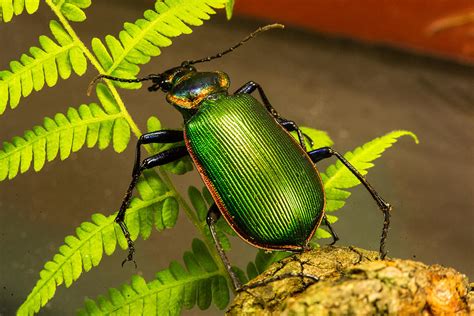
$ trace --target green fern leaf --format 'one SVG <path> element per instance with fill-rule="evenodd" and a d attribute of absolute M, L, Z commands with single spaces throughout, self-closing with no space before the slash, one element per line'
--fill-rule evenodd
<path fill-rule="evenodd" d="M 201 309 L 207 309 L 212 302 L 220 309 L 225 308 L 229 301 L 229 293 L 227 281 L 223 274 L 217 267 L 204 243 L 198 239 L 193 239 L 192 252 L 186 252 L 183 256 L 185 267 L 174 261 L 170 264 L 169 268 L 156 273 L 156 279 L 148 283 L 140 276 L 136 275 L 132 277 L 130 284 L 123 284 L 120 289 L 110 289 L 107 297 L 101 296 L 95 301 L 87 299 L 84 308 L 77 313 L 82 316 L 89 315 L 117 314 L 122 315 L 179 315 L 182 309 L 190 309 L 196 305 Z"/>
<path fill-rule="evenodd" d="M 63 15 L 67 20 L 75 22 L 84 21 L 86 17 L 82 9 L 88 8 L 91 4 L 90 0 L 50 0 L 45 2 L 54 9 L 54 11 Z M 14 16 L 22 14 L 25 9 L 28 14 L 33 14 L 38 10 L 39 4 L 39 0 L 4 0 L 0 2 L 0 21 L 6 22 L 10 22 Z"/>
<path fill-rule="evenodd" d="M 40 274 L 40 278 L 30 294 L 18 310 L 18 315 L 30 315 L 39 311 L 54 295 L 57 287 L 64 283 L 67 288 L 80 277 L 83 271 L 88 271 L 99 264 L 102 259 L 103 254 L 110 255 L 115 252 L 117 243 L 123 249 L 127 249 L 127 243 L 120 228 L 114 221 L 116 214 L 107 217 L 101 214 L 94 214 L 91 221 L 82 223 L 76 230 L 76 235 L 65 237 L 65 244 L 59 247 L 59 253 L 54 256 L 52 260 L 47 262 Z M 138 183 L 137 189 L 140 194 L 141 198 L 134 198 L 131 203 L 126 215 L 126 223 L 134 241 L 140 235 L 144 240 L 149 237 L 156 219 L 167 223 L 166 228 L 170 228 L 175 225 L 178 212 L 178 204 L 173 194 L 153 171 L 147 171 Z M 174 218 L 168 221 L 163 218 Z"/>
<path fill-rule="evenodd" d="M 91 0 L 53 0 L 53 5 L 57 7 L 66 19 L 73 22 L 81 22 L 85 20 L 86 16 L 83 10 L 87 8 L 91 5 Z"/>
<path fill-rule="evenodd" d="M 321 174 L 325 189 L 327 202 L 326 207 L 326 211 L 331 212 L 340 208 L 345 204 L 345 200 L 349 197 L 351 193 L 344 189 L 351 188 L 361 183 L 341 162 L 337 161 L 338 162 L 328 167 L 325 172 Z M 373 167 L 372 161 L 380 157 L 383 152 L 393 144 L 401 137 L 406 135 L 411 137 L 418 143 L 416 135 L 411 132 L 402 130 L 392 132 L 369 142 L 351 152 L 347 152 L 344 156 L 362 175 L 366 174 L 368 169 Z"/>
<path fill-rule="evenodd" d="M 5 0 L 0 2 L 0 21 L 9 22 L 12 20 L 13 16 L 21 15 L 25 9 L 28 14 L 31 14 L 37 11 L 39 4 L 39 0 Z"/>
<path fill-rule="evenodd" d="M 50 28 L 55 41 L 44 35 L 39 37 L 39 41 L 40 47 L 30 47 L 29 54 L 23 54 L 18 61 L 11 61 L 9 70 L 0 71 L 0 114 L 4 113 L 8 101 L 12 109 L 16 108 L 19 103 L 22 96 L 27 97 L 33 90 L 38 91 L 42 89 L 45 83 L 50 87 L 56 85 L 59 76 L 63 79 L 69 78 L 73 70 L 79 77 L 85 73 L 87 66 L 87 62 L 85 57 L 78 45 L 69 35 L 59 23 L 54 20 L 50 22 Z"/>
<path fill-rule="evenodd" d="M 229 0 L 226 4 L 225 8 L 226 10 L 226 16 L 229 21 L 232 18 L 233 10 L 235 2 L 235 0 Z"/>
<path fill-rule="evenodd" d="M 209 19 L 209 15 L 215 13 L 214 8 L 222 8 L 228 0 L 166 0 L 156 2 L 154 10 L 147 10 L 144 14 L 144 18 L 138 20 L 133 23 L 124 23 L 124 29 L 119 33 L 119 38 L 109 35 L 105 39 L 105 44 L 98 38 L 92 39 L 92 48 L 97 58 L 107 74 L 123 78 L 131 78 L 136 76 L 140 70 L 137 65 L 147 63 L 152 56 L 157 56 L 161 53 L 160 48 L 171 45 L 170 37 L 174 37 L 193 32 L 188 26 L 200 26 L 203 20 Z M 142 84 L 134 83 L 135 84 L 114 82 L 118 86 L 126 88 L 139 88 Z"/>
<path fill-rule="evenodd" d="M 6 178 L 12 179 L 19 173 L 24 173 L 33 165 L 34 170 L 38 171 L 42 169 L 46 161 L 51 161 L 59 155 L 61 160 L 68 158 L 71 153 L 79 150 L 85 145 L 90 148 L 98 144 L 99 149 L 105 149 L 113 140 L 113 147 L 118 152 L 124 151 L 130 139 L 130 128 L 119 109 L 106 86 L 101 84 L 97 86 L 97 91 L 102 107 L 94 103 L 87 105 L 81 105 L 78 109 L 70 108 L 65 115 L 60 113 L 53 118 L 45 118 L 42 126 L 36 126 L 25 132 L 23 137 L 14 137 L 11 142 L 4 142 L 0 152 L 0 182 Z"/>
<path fill-rule="evenodd" d="M 190 157 L 186 156 L 176 161 L 171 162 L 162 166 L 163 170 L 168 171 L 175 174 L 181 175 L 193 170 L 193 165 Z M 177 146 L 184 146 L 184 141 L 179 142 L 167 144 L 152 144 L 152 150 L 153 148 L 152 154 L 156 154 Z M 152 132 L 157 131 L 162 129 L 162 125 L 158 118 L 151 116 L 147 122 L 147 128 L 148 132 Z"/>

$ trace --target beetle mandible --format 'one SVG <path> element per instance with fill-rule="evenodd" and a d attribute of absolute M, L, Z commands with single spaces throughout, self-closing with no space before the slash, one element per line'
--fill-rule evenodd
<path fill-rule="evenodd" d="M 331 227 L 324 212 L 325 194 L 319 173 L 315 166 L 320 160 L 334 156 L 357 177 L 369 192 L 384 215 L 384 219 L 379 252 L 382 259 L 386 256 L 385 244 L 388 232 L 391 207 L 355 168 L 341 154 L 329 147 L 306 151 L 303 134 L 295 123 L 280 116 L 270 103 L 261 86 L 253 81 L 246 83 L 232 94 L 228 92 L 230 83 L 229 76 L 223 72 L 199 72 L 193 65 L 221 57 L 237 48 L 260 32 L 275 28 L 284 28 L 280 23 L 260 27 L 237 44 L 218 54 L 198 60 L 187 61 L 160 74 L 153 74 L 137 79 L 126 79 L 99 74 L 91 83 L 91 87 L 100 78 L 129 83 L 147 81 L 152 81 L 149 91 L 162 90 L 166 95 L 166 100 L 182 114 L 184 121 L 184 130 L 161 130 L 144 134 L 138 140 L 131 182 L 115 220 L 120 226 L 128 242 L 129 252 L 126 261 L 133 261 L 134 246 L 124 220 L 134 189 L 142 172 L 147 169 L 166 164 L 189 155 L 215 202 L 208 211 L 207 221 L 218 252 L 228 271 L 235 289 L 239 289 L 241 285 L 233 271 L 217 237 L 215 224 L 221 215 L 242 239 L 254 246 L 269 250 L 303 251 L 309 248 L 309 242 L 317 228 L 323 223 L 328 227 L 335 243 L 338 238 Z M 175 147 L 141 160 L 140 155 L 141 145 L 155 143 L 176 143 L 184 140 L 185 146 Z M 250 94 L 256 91 L 260 94 L 263 105 Z M 298 134 L 298 142 L 289 133 L 293 131 Z"/>

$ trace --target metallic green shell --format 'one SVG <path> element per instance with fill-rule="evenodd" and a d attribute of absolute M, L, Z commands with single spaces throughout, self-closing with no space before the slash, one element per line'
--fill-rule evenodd
<path fill-rule="evenodd" d="M 220 96 L 214 100 L 205 100 L 195 115 L 186 123 L 185 130 L 186 145 L 197 167 L 223 215 L 240 236 L 252 244 L 266 249 L 300 249 L 305 246 L 321 221 L 325 200 L 320 177 L 311 160 L 291 135 L 284 130 L 258 101 L 248 94 L 240 94 L 231 96 Z"/>

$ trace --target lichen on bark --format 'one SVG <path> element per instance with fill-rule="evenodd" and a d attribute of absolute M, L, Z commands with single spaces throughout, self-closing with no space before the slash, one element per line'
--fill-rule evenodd
<path fill-rule="evenodd" d="M 269 280 L 275 276 L 292 273 L 296 274 L 301 273 L 318 276 L 320 281 L 316 282 L 308 278 L 292 277 L 240 291 L 227 311 L 228 315 L 350 315 L 465 315 L 474 314 L 474 298 L 467 277 L 453 269 L 435 265 L 429 266 L 417 261 L 397 259 L 379 260 L 378 253 L 353 247 L 324 247 L 292 256 L 274 264 L 264 273 L 253 280 L 249 284 Z"/>

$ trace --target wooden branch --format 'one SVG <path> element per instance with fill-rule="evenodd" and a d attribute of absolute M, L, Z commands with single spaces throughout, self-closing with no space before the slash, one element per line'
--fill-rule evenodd
<path fill-rule="evenodd" d="M 470 315 L 474 315 L 474 296 L 466 276 L 452 269 L 436 265 L 428 266 L 417 261 L 397 259 L 378 260 L 378 253 L 353 247 L 326 247 L 292 256 L 272 265 L 267 271 L 250 282 L 248 286 L 256 288 L 248 288 L 238 293 L 228 311 L 227 315 L 272 315 L 377 315 L 381 314 L 400 315 Z M 308 278 L 290 277 L 269 283 L 273 277 L 285 274 L 301 274 L 301 273 L 318 276 L 320 280 L 316 282 Z"/>

